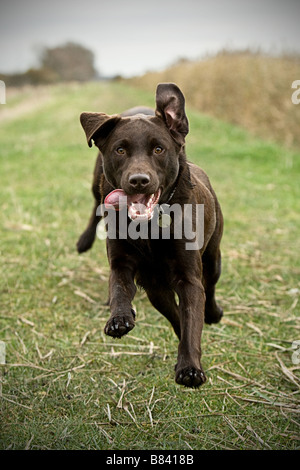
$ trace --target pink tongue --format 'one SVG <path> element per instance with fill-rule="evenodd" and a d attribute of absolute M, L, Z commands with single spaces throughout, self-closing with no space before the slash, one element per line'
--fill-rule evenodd
<path fill-rule="evenodd" d="M 109 193 L 106 197 L 104 202 L 106 209 L 113 208 L 115 208 L 115 210 L 120 210 L 128 206 L 133 205 L 133 206 L 140 205 L 140 201 L 146 196 L 142 194 L 136 194 L 132 196 L 127 195 L 122 189 L 116 189 Z"/>
<path fill-rule="evenodd" d="M 119 210 L 125 207 L 127 207 L 127 197 L 126 193 L 122 190 L 120 189 L 116 189 L 109 193 L 106 197 L 104 202 L 106 209 L 113 208 L 113 207 L 117 210 Z"/>

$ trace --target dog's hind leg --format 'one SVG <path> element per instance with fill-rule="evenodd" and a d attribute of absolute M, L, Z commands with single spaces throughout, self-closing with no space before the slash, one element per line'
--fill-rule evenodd
<path fill-rule="evenodd" d="M 78 240 L 77 245 L 77 250 L 79 253 L 83 253 L 91 248 L 95 239 L 97 226 L 101 219 L 101 216 L 96 215 L 98 206 L 98 201 L 96 201 L 95 205 L 92 212 L 88 225 L 86 229 L 82 234 Z"/>
<path fill-rule="evenodd" d="M 218 202 L 216 200 L 217 220 L 215 230 L 202 256 L 203 276 L 203 283 L 205 290 L 206 301 L 205 302 L 205 323 L 209 324 L 214 323 L 218 323 L 221 319 L 223 315 L 223 310 L 218 305 L 215 299 L 215 287 L 221 274 L 221 257 L 220 246 L 223 230 L 223 216 Z"/>
<path fill-rule="evenodd" d="M 151 289 L 146 289 L 146 292 L 150 301 L 155 308 L 163 315 L 168 319 L 172 326 L 176 335 L 180 340 L 180 322 L 179 318 L 178 307 L 175 301 L 174 291 L 170 290 L 153 288 Z"/>
<path fill-rule="evenodd" d="M 204 254 L 202 258 L 203 270 L 203 283 L 205 287 L 205 294 L 206 298 L 205 305 L 205 323 L 210 324 L 214 323 L 218 323 L 221 319 L 223 315 L 223 311 L 216 302 L 215 297 L 215 286 L 220 276 L 221 272 L 221 255 L 219 247 L 216 247 L 209 243 Z"/>
<path fill-rule="evenodd" d="M 223 315 L 223 311 L 216 302 L 215 297 L 215 286 L 219 278 L 221 271 L 221 256 L 219 250 L 217 255 L 212 257 L 206 256 L 203 261 L 203 272 L 205 283 L 205 293 L 206 297 L 205 308 L 205 323 L 209 324 L 214 323 L 218 323 L 221 319 Z"/>
<path fill-rule="evenodd" d="M 93 182 L 92 187 L 92 192 L 94 197 L 95 203 L 89 221 L 88 225 L 86 229 L 82 234 L 79 239 L 77 243 L 77 250 L 79 253 L 83 253 L 91 248 L 95 239 L 97 226 L 103 216 L 97 214 L 97 210 L 102 201 L 104 179 L 102 161 L 102 157 L 99 152 L 96 162 L 94 170 Z"/>

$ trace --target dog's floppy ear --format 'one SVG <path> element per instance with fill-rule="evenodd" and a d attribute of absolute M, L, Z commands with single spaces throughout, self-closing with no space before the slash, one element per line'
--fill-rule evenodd
<path fill-rule="evenodd" d="M 179 88 L 174 83 L 162 83 L 157 86 L 156 95 L 156 115 L 163 119 L 175 141 L 182 145 L 186 136 L 189 131 L 189 127 L 188 120 L 185 113 L 185 99 Z"/>
<path fill-rule="evenodd" d="M 80 116 L 80 121 L 83 128 L 84 129 L 89 147 L 92 147 L 92 139 L 95 141 L 96 138 L 100 136 L 103 137 L 107 136 L 120 119 L 121 119 L 119 115 L 108 115 L 104 113 L 84 112 Z"/>

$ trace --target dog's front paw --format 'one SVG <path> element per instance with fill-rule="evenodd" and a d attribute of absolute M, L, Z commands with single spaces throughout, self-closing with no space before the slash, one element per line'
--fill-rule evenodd
<path fill-rule="evenodd" d="M 133 309 L 129 315 L 123 314 L 125 315 L 117 315 L 111 316 L 106 325 L 104 329 L 105 334 L 116 338 L 120 338 L 125 335 L 134 328 L 135 324 L 134 320 L 135 318 L 135 313 Z"/>
<path fill-rule="evenodd" d="M 202 370 L 194 367 L 185 367 L 180 369 L 176 367 L 176 374 L 175 379 L 178 384 L 183 385 L 187 387 L 193 388 L 197 388 L 204 384 L 206 380 L 206 376 Z"/>

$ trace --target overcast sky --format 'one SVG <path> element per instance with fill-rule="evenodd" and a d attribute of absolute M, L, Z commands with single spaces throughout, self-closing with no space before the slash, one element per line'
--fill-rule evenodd
<path fill-rule="evenodd" d="M 181 57 L 194 58 L 200 57 L 207 53 L 213 53 L 223 48 L 261 48 L 269 52 L 277 53 L 287 49 L 300 52 L 300 0 L 126 0 L 0 0 L 0 72 L 4 73 L 22 71 L 37 64 L 38 51 L 43 47 L 52 47 L 70 40 L 81 44 L 94 51 L 96 67 L 102 75 L 109 76 L 117 74 L 128 76 L 166 67 Z"/>

